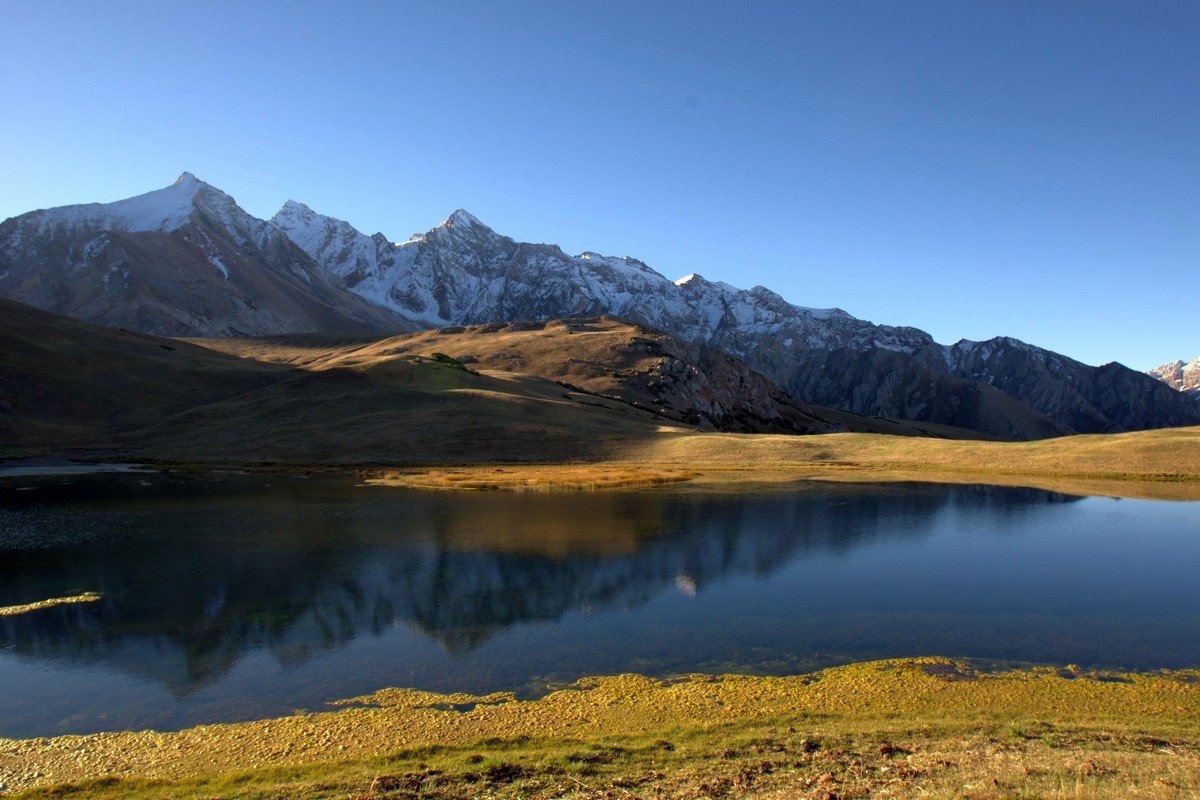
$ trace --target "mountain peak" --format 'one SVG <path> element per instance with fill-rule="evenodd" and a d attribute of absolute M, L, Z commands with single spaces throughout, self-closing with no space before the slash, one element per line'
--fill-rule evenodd
<path fill-rule="evenodd" d="M 286 212 L 297 213 L 301 213 L 307 215 L 315 215 L 316 213 L 312 208 L 301 202 L 289 199 L 282 206 L 280 212 L 277 212 L 277 216 Z"/>
<path fill-rule="evenodd" d="M 172 185 L 176 186 L 190 184 L 203 184 L 204 182 L 200 180 L 192 173 L 184 170 Z"/>
<path fill-rule="evenodd" d="M 683 286 L 691 284 L 702 285 L 709 282 L 705 278 L 697 273 L 691 273 L 675 281 L 675 285 L 679 286 Z"/>
<path fill-rule="evenodd" d="M 492 230 L 469 212 L 461 208 L 454 211 L 439 227 L 462 228 L 482 228 L 488 230 Z"/>
<path fill-rule="evenodd" d="M 1147 372 L 1152 376 L 1159 379 L 1173 388 L 1200 399 L 1200 355 L 1186 363 L 1181 358 L 1162 365 Z"/>

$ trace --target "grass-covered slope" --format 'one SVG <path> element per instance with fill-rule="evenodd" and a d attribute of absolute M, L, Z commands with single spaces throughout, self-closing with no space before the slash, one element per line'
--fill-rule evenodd
<path fill-rule="evenodd" d="M 302 464 L 433 463 L 496 459 L 541 460 L 600 458 L 655 435 L 668 421 L 626 404 L 571 391 L 548 380 L 522 375 L 482 375 L 436 359 L 407 355 L 372 364 L 317 370 L 242 358 L 186 342 L 94 326 L 7 301 L 0 301 L 0 445 L 19 455 L 72 451 L 135 458 L 248 464 L 263 462 Z"/>

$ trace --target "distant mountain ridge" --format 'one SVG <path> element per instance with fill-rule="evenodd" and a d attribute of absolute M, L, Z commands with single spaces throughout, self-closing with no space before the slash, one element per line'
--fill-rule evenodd
<path fill-rule="evenodd" d="M 1162 381 L 1173 388 L 1191 397 L 1200 403 L 1200 355 L 1187 363 L 1179 360 L 1162 365 L 1149 371 L 1149 374 Z"/>
<path fill-rule="evenodd" d="M 91 321 L 166 335 L 217 336 L 341 330 L 392 331 L 510 321 L 612 316 L 732 355 L 775 382 L 797 400 L 869 415 L 959 426 L 1010 439 L 1029 439 L 1076 432 L 1110 432 L 1200 423 L 1200 408 L 1164 383 L 1115 363 L 1095 368 L 1008 337 L 943 345 L 918 328 L 873 324 L 840 310 L 795 306 L 763 286 L 743 290 L 693 274 L 674 282 L 637 260 L 584 252 L 572 257 L 555 245 L 523 243 L 497 233 L 462 209 L 434 228 L 398 243 L 379 233 L 367 237 L 348 223 L 289 200 L 269 222 L 243 212 L 230 197 L 186 173 L 174 187 L 116 203 L 31 212 L 0 224 L 0 295 Z"/>

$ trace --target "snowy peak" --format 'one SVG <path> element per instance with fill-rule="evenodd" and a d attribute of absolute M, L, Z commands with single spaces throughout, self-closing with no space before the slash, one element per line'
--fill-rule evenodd
<path fill-rule="evenodd" d="M 263 225 L 243 211 L 230 196 L 199 179 L 189 172 L 185 172 L 169 186 L 140 195 L 109 203 L 95 203 L 65 206 L 31 212 L 19 218 L 22 229 L 31 235 L 64 234 L 69 235 L 90 230 L 136 233 L 151 232 L 171 233 L 192 221 L 197 212 L 212 222 L 229 226 L 242 238 L 247 238 Z"/>
<path fill-rule="evenodd" d="M 284 204 L 276 215 L 276 219 L 282 215 L 315 216 L 316 212 L 304 203 L 289 199 Z"/>
<path fill-rule="evenodd" d="M 170 232 L 185 224 L 194 209 L 197 196 L 207 185 L 186 173 L 188 180 L 181 179 L 167 187 L 123 200 L 104 204 L 96 203 L 61 207 L 39 212 L 39 230 L 50 224 L 61 224 L 71 227 L 91 227 L 132 232 L 160 231 Z"/>
<path fill-rule="evenodd" d="M 479 230 L 489 232 L 495 232 L 469 212 L 461 208 L 456 210 L 445 220 L 437 227 L 442 228 Z"/>
<path fill-rule="evenodd" d="M 1200 400 L 1200 356 L 1186 363 L 1180 360 L 1164 364 L 1149 371 L 1148 374 L 1162 381 L 1173 388 Z"/>

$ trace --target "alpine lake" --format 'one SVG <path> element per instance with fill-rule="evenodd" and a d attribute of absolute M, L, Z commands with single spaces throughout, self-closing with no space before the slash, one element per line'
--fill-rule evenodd
<path fill-rule="evenodd" d="M 129 729 L 175 730 L 197 724 L 273 717 L 394 686 L 478 694 L 506 689 L 531 698 L 589 675 L 791 674 L 873 659 L 942 654 L 996 667 L 1045 664 L 1142 671 L 1200 666 L 1200 503 L 1078 497 L 1039 490 L 978 485 L 798 483 L 769 489 L 725 491 L 683 484 L 635 491 L 533 493 L 424 491 L 365 485 L 355 475 L 143 472 L 0 477 L 0 608 L 95 591 L 101 599 L 0 616 L 0 737 L 22 738 Z"/>

